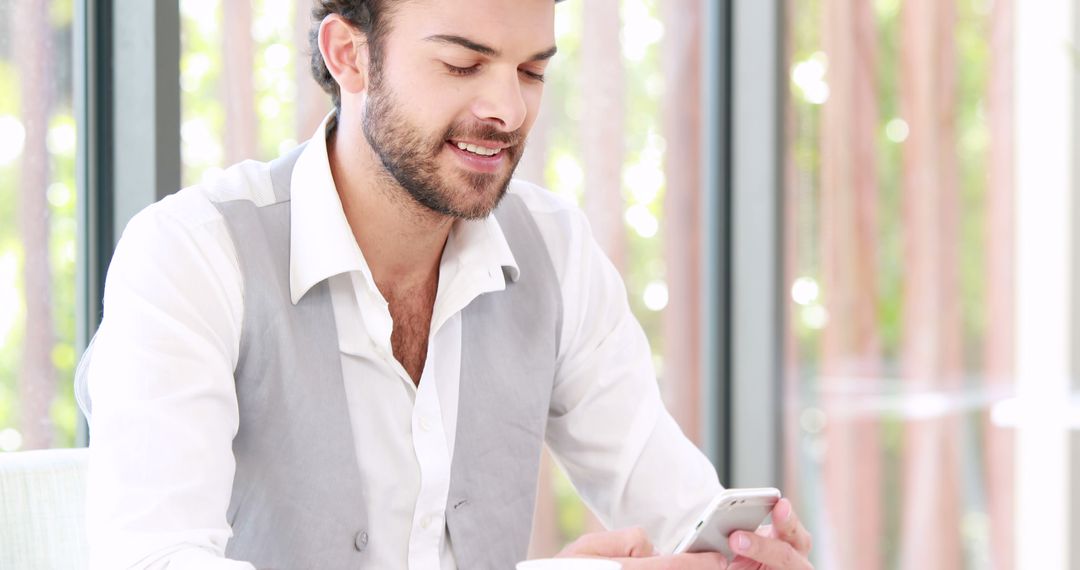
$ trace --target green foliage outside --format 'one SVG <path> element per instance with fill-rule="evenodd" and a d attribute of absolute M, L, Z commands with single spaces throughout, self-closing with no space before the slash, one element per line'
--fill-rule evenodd
<path fill-rule="evenodd" d="M 52 382 L 57 394 L 50 411 L 54 429 L 52 444 L 57 447 L 74 446 L 78 419 L 71 384 L 76 358 L 75 340 L 77 239 L 75 162 L 76 130 L 72 107 L 72 79 L 70 61 L 73 7 L 70 0 L 52 2 L 49 13 L 50 37 L 46 39 L 52 49 L 52 62 L 37 62 L 47 70 L 46 83 L 40 86 L 41 94 L 51 101 L 48 123 L 44 125 L 25 124 L 22 108 L 23 81 L 11 42 L 0 39 L 0 112 L 0 184 L 0 450 L 16 450 L 20 441 L 19 377 L 25 337 L 24 278 L 25 251 L 20 232 L 19 214 L 22 154 L 31 150 L 22 148 L 25 134 L 35 129 L 47 129 L 48 151 L 48 180 L 47 187 L 33 190 L 47 194 L 49 212 L 40 212 L 49 219 L 49 263 L 51 270 L 51 304 L 54 338 L 51 354 L 56 376 L 48 379 L 26 379 L 38 384 Z M 4 12 L 14 9 L 11 0 L 0 0 Z"/>

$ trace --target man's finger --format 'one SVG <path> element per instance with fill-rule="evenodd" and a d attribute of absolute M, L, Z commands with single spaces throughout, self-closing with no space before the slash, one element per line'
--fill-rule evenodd
<path fill-rule="evenodd" d="M 809 553 L 812 541 L 809 533 L 802 524 L 789 499 L 784 498 L 779 501 L 772 511 L 773 531 L 775 537 L 790 544 L 800 553 L 804 555 Z"/>
<path fill-rule="evenodd" d="M 812 566 L 804 555 L 798 551 L 790 544 L 781 540 L 763 537 L 750 532 L 740 531 L 731 535 L 729 539 L 729 545 L 737 555 L 760 563 L 772 568 L 786 570 L 812 570 Z"/>
<path fill-rule="evenodd" d="M 655 550 L 646 532 L 641 527 L 633 527 L 635 528 L 623 529 L 615 532 L 614 536 L 617 540 L 615 545 L 619 553 L 617 554 L 610 554 L 607 556 L 622 556 L 635 557 L 654 556 Z"/>

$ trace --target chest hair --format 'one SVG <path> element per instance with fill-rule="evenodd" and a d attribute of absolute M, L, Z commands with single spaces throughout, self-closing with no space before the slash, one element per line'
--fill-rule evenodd
<path fill-rule="evenodd" d="M 427 353 L 433 307 L 437 289 L 437 279 L 432 282 L 411 287 L 401 287 L 385 292 L 393 322 L 391 341 L 394 356 L 400 362 L 415 384 L 418 385 L 423 371 Z"/>

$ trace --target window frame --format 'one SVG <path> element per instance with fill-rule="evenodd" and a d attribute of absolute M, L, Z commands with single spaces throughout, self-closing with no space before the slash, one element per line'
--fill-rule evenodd
<path fill-rule="evenodd" d="M 725 397 L 719 399 L 722 419 L 717 422 L 718 437 L 727 442 L 721 474 L 723 482 L 736 487 L 780 486 L 782 477 L 782 418 L 783 326 L 784 320 L 782 256 L 783 231 L 783 120 L 785 99 L 784 44 L 784 3 L 780 0 L 733 0 L 725 2 L 729 15 L 727 29 L 729 66 L 727 120 L 715 126 L 717 137 L 728 137 L 726 170 L 727 186 L 716 184 L 728 202 L 719 226 L 726 226 L 718 240 L 728 253 L 717 269 L 726 278 L 727 312 L 715 316 L 716 326 L 727 333 L 717 336 L 717 351 L 726 356 L 726 367 L 718 378 L 726 387 Z"/>

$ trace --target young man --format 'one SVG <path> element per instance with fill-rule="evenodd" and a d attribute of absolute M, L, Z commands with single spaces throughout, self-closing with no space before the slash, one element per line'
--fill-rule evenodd
<path fill-rule="evenodd" d="M 620 278 L 595 244 L 580 211 L 533 186 L 510 180 L 540 105 L 545 67 L 555 53 L 553 0 L 324 0 L 317 3 L 313 69 L 337 107 L 305 146 L 269 164 L 244 162 L 212 181 L 180 192 L 138 214 L 124 233 L 108 276 L 105 317 L 87 364 L 93 436 L 88 508 L 93 566 L 101 568 L 510 568 L 527 553 L 541 446 L 546 441 L 587 501 L 609 527 L 642 529 L 586 535 L 564 553 L 625 559 L 625 568 L 725 568 L 719 554 L 663 556 L 720 487 L 714 469 L 678 428 L 661 403 L 645 337 L 629 311 Z M 786 500 L 774 511 L 775 530 L 732 537 L 740 568 L 808 568 L 809 538 Z"/>

